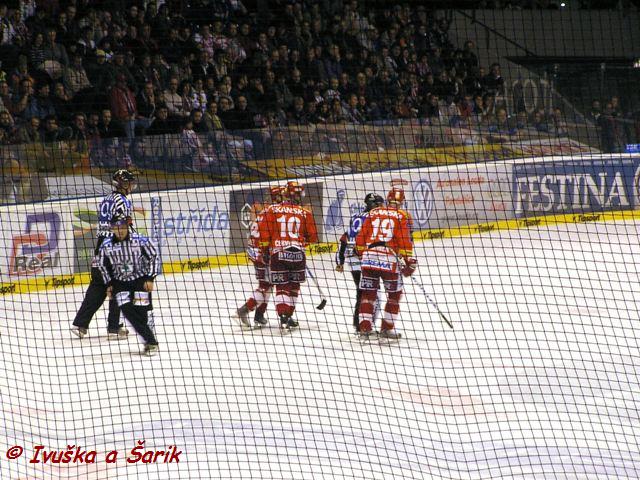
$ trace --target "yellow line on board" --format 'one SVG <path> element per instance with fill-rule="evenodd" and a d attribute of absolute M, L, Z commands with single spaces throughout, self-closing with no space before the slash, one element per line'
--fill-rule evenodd
<path fill-rule="evenodd" d="M 431 229 L 414 232 L 413 237 L 416 242 L 421 242 L 439 239 L 476 235 L 490 232 L 528 228 L 546 227 L 563 224 L 578 223 L 593 223 L 636 220 L 640 219 L 640 210 L 626 210 L 622 211 L 598 212 L 579 214 L 561 214 L 505 220 L 443 229 Z M 86 284 L 90 282 L 90 273 L 80 273 L 64 275 L 33 278 L 0 284 L 0 296 L 11 294 L 25 294 Z M 250 264 L 249 260 L 244 252 L 235 254 L 222 255 L 178 261 L 163 263 L 163 274 L 174 274 Z M 307 251 L 309 256 L 315 256 L 330 253 L 336 253 L 337 243 L 320 243 L 309 246 Z"/>
<path fill-rule="evenodd" d="M 416 242 L 438 239 L 474 235 L 496 231 L 511 230 L 524 228 L 547 227 L 555 225 L 575 223 L 590 223 L 616 221 L 623 221 L 636 220 L 640 219 L 640 210 L 633 211 L 629 210 L 622 211 L 598 212 L 579 214 L 560 214 L 504 220 L 458 227 L 454 227 L 442 229 L 431 229 L 414 232 L 413 237 Z"/>

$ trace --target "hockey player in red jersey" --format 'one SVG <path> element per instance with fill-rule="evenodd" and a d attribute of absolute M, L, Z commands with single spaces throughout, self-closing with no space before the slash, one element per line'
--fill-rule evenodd
<path fill-rule="evenodd" d="M 262 257 L 268 260 L 271 282 L 276 288 L 276 308 L 280 321 L 281 328 L 290 329 L 298 326 L 298 322 L 293 317 L 295 306 L 299 292 L 301 283 L 305 281 L 306 260 L 305 246 L 309 244 L 319 242 L 314 218 L 311 212 L 302 207 L 302 200 L 304 196 L 304 187 L 296 182 L 289 182 L 285 188 L 285 200 L 281 204 L 273 205 L 267 208 L 258 226 L 259 232 L 259 241 Z"/>
<path fill-rule="evenodd" d="M 255 311 L 254 320 L 254 326 L 258 328 L 264 326 L 268 323 L 264 315 L 268 306 L 268 302 L 272 292 L 272 285 L 270 281 L 268 269 L 268 259 L 263 258 L 259 245 L 259 234 L 258 225 L 262 220 L 265 210 L 269 207 L 264 207 L 257 215 L 251 225 L 247 250 L 247 255 L 254 265 L 256 279 L 258 280 L 258 286 L 252 293 L 251 297 L 236 312 L 233 317 L 242 327 L 251 328 L 248 316 L 250 312 Z M 270 187 L 271 206 L 280 204 L 283 200 L 284 187 L 279 186 Z"/>
<path fill-rule="evenodd" d="M 387 298 L 379 337 L 397 339 L 402 336 L 395 328 L 403 288 L 402 275 L 409 276 L 416 270 L 417 262 L 413 255 L 413 244 L 411 235 L 412 221 L 410 214 L 401 208 L 405 198 L 403 189 L 393 187 L 387 196 L 387 205 L 375 208 L 369 212 L 356 239 L 356 250 L 361 259 L 361 279 L 360 283 L 361 295 L 359 332 L 366 336 L 372 332 L 374 308 L 381 278 L 384 284 Z"/>

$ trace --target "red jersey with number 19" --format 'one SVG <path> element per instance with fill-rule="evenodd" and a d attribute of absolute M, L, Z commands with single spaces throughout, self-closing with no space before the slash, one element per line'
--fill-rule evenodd
<path fill-rule="evenodd" d="M 412 221 L 410 214 L 403 210 L 388 206 L 375 208 L 369 212 L 356 239 L 356 249 L 362 256 L 362 268 L 366 267 L 380 270 L 397 271 L 397 256 L 404 257 L 413 256 L 413 244 L 411 235 Z"/>
<path fill-rule="evenodd" d="M 270 248 L 272 252 L 284 249 L 288 247 L 297 247 L 303 249 L 307 244 L 318 242 L 318 237 L 314 219 L 312 213 L 305 209 L 301 206 L 290 202 L 283 202 L 283 203 L 269 206 L 264 212 L 262 220 L 258 223 L 258 228 L 261 248 Z"/>

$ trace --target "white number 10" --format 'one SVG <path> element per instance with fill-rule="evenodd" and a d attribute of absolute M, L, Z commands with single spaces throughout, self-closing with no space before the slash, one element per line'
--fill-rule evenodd
<path fill-rule="evenodd" d="M 294 216 L 289 217 L 285 216 L 279 216 L 276 220 L 280 225 L 280 238 L 288 238 L 297 239 L 299 235 L 300 225 L 301 223 L 300 219 Z"/>

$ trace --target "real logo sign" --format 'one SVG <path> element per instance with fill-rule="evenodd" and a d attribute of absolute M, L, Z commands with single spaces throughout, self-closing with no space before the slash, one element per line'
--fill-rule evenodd
<path fill-rule="evenodd" d="M 62 222 L 59 215 L 53 212 L 48 213 L 26 214 L 26 223 L 22 233 L 13 237 L 12 242 L 12 252 L 10 256 L 10 262 L 9 271 L 10 275 L 33 275 L 60 265 L 60 255 L 58 247 Z"/>

